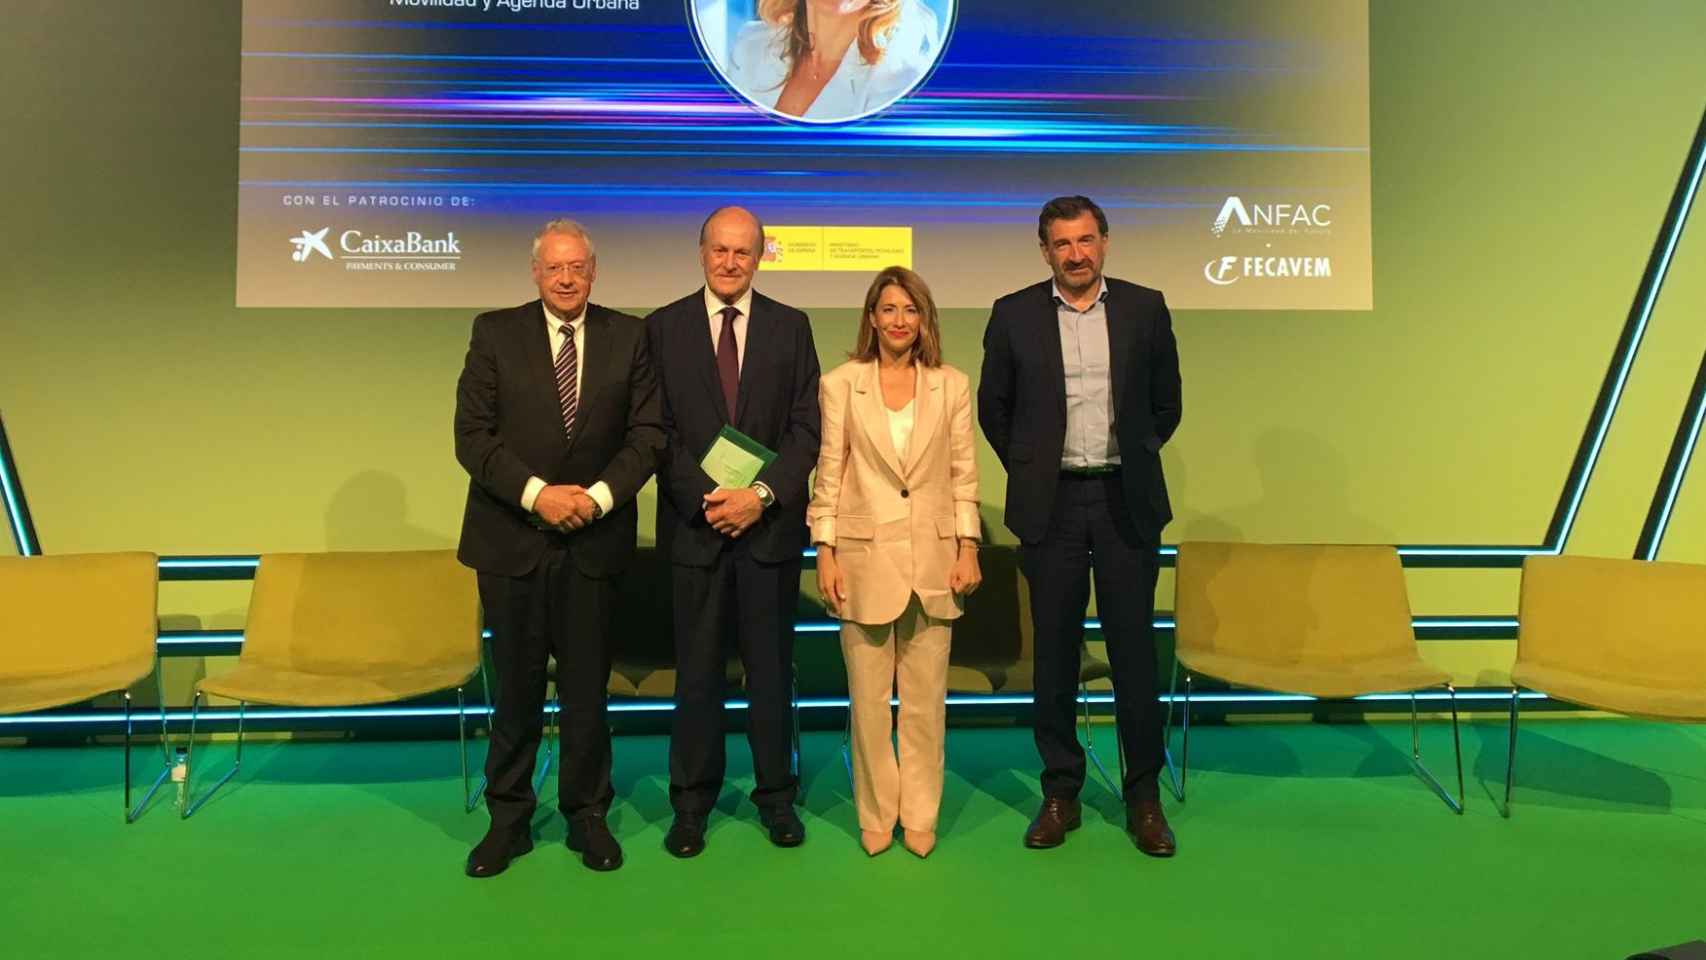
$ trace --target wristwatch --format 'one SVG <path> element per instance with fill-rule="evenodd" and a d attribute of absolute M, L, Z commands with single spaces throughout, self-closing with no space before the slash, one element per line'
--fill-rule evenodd
<path fill-rule="evenodd" d="M 603 509 L 595 499 L 592 506 L 592 518 L 595 520 L 602 518 L 604 511 Z"/>
<path fill-rule="evenodd" d="M 762 508 L 767 509 L 773 506 L 775 502 L 775 498 L 768 486 L 761 483 L 755 483 L 750 486 L 758 497 Z"/>

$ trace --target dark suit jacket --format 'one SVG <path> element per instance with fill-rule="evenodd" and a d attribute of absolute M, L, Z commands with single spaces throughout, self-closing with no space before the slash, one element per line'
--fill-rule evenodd
<path fill-rule="evenodd" d="M 476 316 L 465 364 L 458 382 L 454 425 L 456 457 L 471 477 L 458 554 L 460 561 L 481 572 L 520 577 L 531 571 L 552 538 L 566 543 L 577 569 L 591 577 L 607 577 L 623 570 L 634 553 L 637 524 L 636 493 L 653 473 L 663 441 L 658 392 L 642 321 L 593 304 L 587 308 L 578 409 L 572 443 L 565 436 L 544 308 L 538 301 Z M 530 475 L 552 484 L 569 483 L 589 487 L 602 479 L 610 488 L 614 506 L 608 514 L 572 534 L 543 531 L 519 503 Z"/>
<path fill-rule="evenodd" d="M 821 427 L 818 400 L 819 362 L 806 314 L 754 292 L 746 336 L 734 427 L 779 454 L 757 477 L 772 489 L 777 501 L 741 539 L 747 542 L 754 558 L 767 563 L 797 561 L 808 540 L 805 513 L 809 497 L 808 480 L 817 460 Z M 663 396 L 663 418 L 668 440 L 659 471 L 658 541 L 674 564 L 711 566 L 730 540 L 710 527 L 703 516 L 702 497 L 716 487 L 698 463 L 728 419 L 701 289 L 648 315 L 647 330 Z"/>
<path fill-rule="evenodd" d="M 1039 542 L 1047 531 L 1061 466 L 1066 426 L 1065 379 L 1057 312 L 1047 280 L 1001 298 L 994 304 L 984 339 L 984 360 L 978 394 L 979 420 L 988 442 L 1008 471 L 1005 524 L 1025 543 Z M 1161 292 L 1108 277 L 1107 312 L 1115 431 L 1121 458 L 1124 493 L 1140 538 L 1158 545 L 1161 529 L 1173 518 L 1158 452 L 1180 424 L 1181 384 L 1176 346 L 1168 310 Z"/>

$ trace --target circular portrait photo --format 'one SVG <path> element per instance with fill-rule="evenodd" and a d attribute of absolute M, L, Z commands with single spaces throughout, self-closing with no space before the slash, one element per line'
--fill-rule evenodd
<path fill-rule="evenodd" d="M 740 96 L 759 108 L 783 118 L 806 123 L 840 123 L 875 115 L 911 93 L 928 77 L 946 47 L 957 0 L 687 0 L 691 17 L 707 61 Z"/>

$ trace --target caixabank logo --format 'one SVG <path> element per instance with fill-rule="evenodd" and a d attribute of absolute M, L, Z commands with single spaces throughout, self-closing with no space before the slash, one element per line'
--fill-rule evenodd
<path fill-rule="evenodd" d="M 315 230 L 304 228 L 298 236 L 287 238 L 292 247 L 291 260 L 301 265 L 320 258 L 341 263 L 345 270 L 361 272 L 443 272 L 456 270 L 462 255 L 461 242 L 453 230 L 434 237 L 414 230 L 396 234 L 370 233 L 357 229 L 345 229 L 331 237 L 333 228 L 328 226 Z"/>

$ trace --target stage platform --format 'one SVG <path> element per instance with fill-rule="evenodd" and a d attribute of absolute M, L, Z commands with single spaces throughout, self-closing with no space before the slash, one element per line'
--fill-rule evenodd
<path fill-rule="evenodd" d="M 535 821 L 538 847 L 500 877 L 479 882 L 462 876 L 463 857 L 485 828 L 485 811 L 462 812 L 454 741 L 249 743 L 242 773 L 189 821 L 180 821 L 168 794 L 130 827 L 120 819 L 117 747 L 0 748 L 0 923 L 5 957 L 483 957 L 784 957 L 801 959 L 910 957 L 1152 957 L 1613 958 L 1706 935 L 1706 728 L 1625 721 L 1536 718 L 1523 726 L 1515 817 L 1500 817 L 1506 727 L 1489 719 L 1464 725 L 1467 814 L 1455 817 L 1409 770 L 1407 723 L 1213 725 L 1193 730 L 1188 803 L 1167 802 L 1181 850 L 1173 861 L 1145 859 L 1124 836 L 1120 803 L 1098 782 L 1086 788 L 1085 824 L 1060 850 L 1026 851 L 1019 839 L 1038 801 L 1034 754 L 1026 729 L 951 729 L 940 848 L 924 862 L 897 846 L 874 860 L 862 854 L 836 733 L 806 734 L 803 849 L 772 849 L 742 792 L 750 784 L 744 741 L 730 737 L 730 782 L 699 859 L 676 862 L 660 846 L 669 822 L 665 737 L 618 737 L 612 824 L 628 859 L 617 874 L 592 874 L 565 848 L 551 784 Z M 1424 728 L 1423 753 L 1440 779 L 1452 784 L 1449 725 L 1431 722 Z M 231 759 L 228 742 L 197 753 L 204 775 Z"/>

